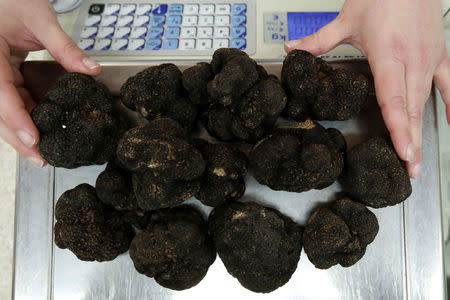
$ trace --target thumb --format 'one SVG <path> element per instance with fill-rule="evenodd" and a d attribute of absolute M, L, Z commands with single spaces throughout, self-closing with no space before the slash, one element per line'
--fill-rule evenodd
<path fill-rule="evenodd" d="M 327 52 L 331 50 L 340 44 L 344 40 L 349 36 L 348 30 L 344 27 L 346 27 L 338 16 L 337 18 L 327 25 L 323 27 L 315 33 L 300 39 L 296 40 L 292 40 L 285 44 L 285 48 L 286 52 L 290 52 L 291 50 L 298 49 L 307 51 L 316 56 Z"/>

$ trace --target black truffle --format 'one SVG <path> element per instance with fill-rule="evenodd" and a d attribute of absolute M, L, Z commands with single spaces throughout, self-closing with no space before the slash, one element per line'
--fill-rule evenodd
<path fill-rule="evenodd" d="M 149 277 L 153 277 L 162 286 L 175 290 L 182 290 L 190 288 L 196 285 L 203 279 L 207 272 L 210 265 L 214 262 L 216 254 L 210 238 L 207 232 L 207 224 L 199 212 L 191 206 L 180 206 L 172 209 L 164 209 L 152 212 L 149 223 L 146 229 L 138 233 L 131 243 L 130 250 L 130 256 L 137 271 Z"/>
<path fill-rule="evenodd" d="M 300 257 L 302 241 L 301 227 L 290 219 L 273 209 L 264 207 L 255 203 L 228 202 L 215 208 L 211 213 L 209 219 L 209 230 L 218 253 L 229 273 L 236 278 L 246 288 L 254 292 L 267 293 L 272 291 L 287 283 L 296 269 Z"/>
<path fill-rule="evenodd" d="M 91 261 L 95 260 L 100 262 L 105 261 L 112 260 L 122 253 L 127 251 L 134 235 L 131 227 L 123 221 L 119 213 L 109 209 L 97 198 L 94 187 L 87 184 L 81 184 L 74 188 L 65 192 L 58 200 L 55 210 L 55 216 L 57 221 L 54 228 L 55 234 L 55 244 L 59 247 L 63 249 L 67 248 L 75 254 L 80 260 Z"/>
<path fill-rule="evenodd" d="M 57 167 L 72 168 L 86 165 L 103 164 L 113 158 L 117 142 L 122 132 L 120 122 L 112 115 L 113 103 L 113 97 L 105 86 L 87 75 L 76 73 L 70 73 L 60 78 L 55 85 L 46 95 L 44 101 L 37 105 L 30 114 L 40 133 L 40 140 L 38 149 L 43 158 L 50 164 Z"/>
<path fill-rule="evenodd" d="M 205 162 L 200 152 L 188 141 L 184 130 L 178 123 L 170 119 L 157 119 L 144 126 L 140 126 L 127 131 L 119 142 L 117 149 L 117 157 L 121 164 L 128 170 L 133 172 L 132 179 L 133 187 L 137 200 L 138 206 L 144 210 L 152 210 L 176 205 L 183 202 L 198 192 L 200 188 L 200 178 L 205 168 Z"/>
<path fill-rule="evenodd" d="M 348 198 L 344 198 L 316 209 L 309 219 L 303 233 L 303 241 L 305 252 L 310 260 L 317 268 L 326 269 L 338 264 L 344 267 L 348 267 L 354 264 L 362 258 L 368 245 L 375 239 L 379 228 L 376 216 L 362 204 L 352 201 Z"/>
<path fill-rule="evenodd" d="M 121 88 L 120 93 L 124 105 L 131 109 L 136 111 L 150 121 L 160 117 L 166 117 L 174 119 L 186 128 L 190 128 L 195 121 L 197 112 L 195 107 L 188 98 L 182 84 L 182 72 L 173 64 L 162 64 L 158 66 L 153 66 L 146 69 L 129 78 Z"/>
<path fill-rule="evenodd" d="M 247 172 L 248 160 L 245 154 L 231 145 L 221 144 L 211 144 L 204 140 L 196 140 L 195 144 L 202 154 L 206 162 L 206 168 L 202 178 L 201 190 L 194 196 L 198 199 L 205 205 L 216 206 L 228 200 L 236 200 L 242 197 L 245 191 L 245 184 L 244 177 Z"/>
<path fill-rule="evenodd" d="M 346 146 L 345 140 L 340 132 L 334 128 L 326 129 L 317 123 L 308 120 L 292 126 L 278 128 L 275 132 L 256 144 L 250 155 L 250 163 L 255 179 L 260 183 L 266 185 L 275 190 L 282 190 L 294 192 L 301 192 L 313 189 L 322 189 L 332 184 L 342 172 L 344 165 L 344 154 Z"/>
<path fill-rule="evenodd" d="M 282 80 L 288 95 L 288 102 L 284 113 L 286 116 L 295 120 L 302 121 L 309 117 L 319 120 L 346 120 L 357 114 L 366 101 L 368 96 L 369 88 L 368 80 L 363 75 L 344 69 L 332 69 L 330 65 L 325 61 L 312 55 L 308 52 L 301 50 L 293 50 L 286 57 L 283 63 L 282 72 Z"/>
<path fill-rule="evenodd" d="M 187 91 L 190 99 L 192 103 L 201 105 L 202 107 L 208 106 L 208 100 L 207 85 L 214 77 L 212 70 L 211 65 L 207 63 L 201 62 L 185 70 L 182 75 L 182 82 L 184 87 Z"/>
<path fill-rule="evenodd" d="M 403 163 L 397 155 L 392 145 L 387 143 L 383 138 L 372 138 L 354 147 L 347 153 L 346 162 L 346 169 L 341 179 L 345 192 L 354 199 L 368 206 L 378 208 L 395 205 L 403 201 L 409 197 L 412 192 L 412 188 L 408 174 Z"/>

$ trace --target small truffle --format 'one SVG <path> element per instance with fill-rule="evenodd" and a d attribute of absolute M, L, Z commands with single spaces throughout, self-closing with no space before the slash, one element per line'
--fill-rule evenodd
<path fill-rule="evenodd" d="M 73 168 L 86 165 L 102 164 L 113 159 L 117 142 L 122 132 L 121 125 L 117 118 L 112 115 L 113 103 L 113 97 L 105 86 L 87 75 L 76 73 L 69 73 L 60 78 L 55 85 L 46 95 L 44 100 L 34 108 L 31 114 L 32 118 L 40 133 L 40 141 L 38 145 L 38 149 L 43 158 L 50 164 L 56 167 Z"/>
<path fill-rule="evenodd" d="M 236 200 L 242 197 L 245 191 L 245 184 L 244 177 L 247 172 L 248 160 L 245 154 L 231 145 L 221 144 L 211 144 L 204 140 L 195 140 L 196 148 L 200 150 L 206 162 L 206 168 L 202 178 L 201 190 L 194 196 L 198 199 L 205 205 L 216 206 L 228 200 Z"/>
<path fill-rule="evenodd" d="M 184 87 L 187 91 L 190 99 L 192 103 L 200 105 L 204 107 L 208 106 L 208 100 L 207 85 L 214 77 L 212 70 L 211 65 L 207 63 L 201 62 L 185 70 L 182 75 L 182 82 Z"/>
<path fill-rule="evenodd" d="M 409 177 L 404 164 L 397 155 L 392 145 L 387 143 L 383 138 L 372 138 L 354 147 L 348 151 L 346 159 L 346 168 L 340 181 L 343 185 L 345 192 L 355 200 L 372 207 L 378 208 L 395 205 L 403 201 L 409 197 L 412 192 L 412 188 Z"/>
<path fill-rule="evenodd" d="M 345 139 L 337 129 L 326 129 L 319 124 L 308 119 L 307 121 L 290 126 L 278 128 L 274 133 L 257 143 L 250 154 L 250 163 L 255 179 L 260 183 L 268 186 L 274 190 L 282 190 L 294 192 L 301 192 L 313 189 L 322 189 L 332 184 L 342 172 L 344 165 L 344 155 L 346 147 Z"/>
<path fill-rule="evenodd" d="M 288 96 L 288 101 L 284 113 L 286 116 L 295 120 L 302 121 L 309 117 L 318 120 L 346 120 L 357 114 L 365 103 L 368 97 L 369 87 L 368 80 L 363 75 L 344 69 L 332 69 L 330 65 L 325 61 L 312 55 L 308 52 L 301 50 L 293 50 L 286 57 L 283 63 L 282 72 L 282 81 L 286 89 Z"/>
<path fill-rule="evenodd" d="M 55 216 L 57 221 L 54 228 L 55 236 L 55 243 L 58 247 L 63 249 L 67 248 L 75 254 L 80 260 L 91 261 L 107 261 L 115 259 L 118 255 L 127 251 L 133 238 L 134 234 L 132 228 L 123 221 L 119 213 L 109 209 L 98 199 L 94 187 L 87 184 L 81 184 L 74 188 L 65 192 L 58 200 L 55 210 Z"/>
<path fill-rule="evenodd" d="M 209 219 L 209 230 L 218 253 L 229 273 L 234 277 L 246 288 L 254 292 L 268 293 L 282 286 L 287 283 L 296 269 L 300 256 L 302 244 L 302 235 L 300 226 L 274 209 L 264 207 L 255 203 L 228 202 L 217 207 L 211 212 Z"/>
<path fill-rule="evenodd" d="M 129 78 L 121 88 L 120 93 L 123 102 L 125 106 L 140 113 L 145 118 L 150 121 L 160 117 L 167 117 L 173 119 L 186 128 L 191 128 L 196 119 L 197 112 L 195 107 L 188 98 L 182 84 L 182 72 L 173 64 L 162 64 L 158 66 L 153 66 L 146 69 Z"/>
<path fill-rule="evenodd" d="M 139 232 L 133 240 L 131 244 L 129 253 L 132 260 L 137 271 L 149 277 L 154 277 L 157 283 L 167 288 L 175 290 L 181 290 L 188 289 L 196 285 L 203 279 L 207 272 L 210 265 L 214 262 L 216 255 L 212 242 L 207 232 L 207 224 L 199 212 L 192 207 L 183 205 L 175 208 L 158 210 L 151 213 L 150 221 L 146 229 Z"/>
<path fill-rule="evenodd" d="M 187 138 L 184 130 L 175 120 L 161 118 L 144 125 L 131 129 L 124 134 L 117 147 L 117 156 L 120 163 L 128 170 L 133 172 L 132 179 L 133 187 L 139 207 L 144 210 L 153 210 L 180 204 L 198 192 L 200 188 L 200 178 L 205 168 L 205 162 L 201 154 Z"/>
<path fill-rule="evenodd" d="M 338 264 L 344 267 L 348 267 L 354 264 L 362 258 L 368 245 L 374 240 L 378 232 L 379 226 L 376 216 L 362 204 L 352 201 L 348 198 L 344 198 L 333 202 L 328 205 L 322 206 L 315 210 L 307 222 L 303 235 L 303 241 L 305 252 L 312 263 L 319 269 L 326 269 Z"/>

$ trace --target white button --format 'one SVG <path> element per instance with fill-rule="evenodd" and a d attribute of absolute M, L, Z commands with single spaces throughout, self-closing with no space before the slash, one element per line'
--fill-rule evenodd
<path fill-rule="evenodd" d="M 101 16 L 97 15 L 90 15 L 86 18 L 84 26 L 97 26 L 99 25 L 101 20 Z"/>
<path fill-rule="evenodd" d="M 216 16 L 215 19 L 215 25 L 218 26 L 226 26 L 230 24 L 230 17 L 228 16 Z"/>
<path fill-rule="evenodd" d="M 128 45 L 128 50 L 132 50 L 143 49 L 145 44 L 145 40 L 143 39 L 130 39 Z"/>
<path fill-rule="evenodd" d="M 88 50 L 92 49 L 93 46 L 95 41 L 94 39 L 83 39 L 79 41 L 78 46 L 83 50 Z"/>
<path fill-rule="evenodd" d="M 118 17 L 117 24 L 116 26 L 131 26 L 133 22 L 133 16 L 123 15 Z"/>
<path fill-rule="evenodd" d="M 199 26 L 210 26 L 214 25 L 214 17 L 212 16 L 200 16 L 199 19 Z"/>
<path fill-rule="evenodd" d="M 114 27 L 100 27 L 98 32 L 97 35 L 98 38 L 112 38 L 112 36 L 114 32 Z"/>
<path fill-rule="evenodd" d="M 212 40 L 210 39 L 200 39 L 196 41 L 198 42 L 197 43 L 196 48 L 198 50 L 204 50 L 211 49 L 212 45 Z"/>
<path fill-rule="evenodd" d="M 198 4 L 188 4 L 184 6 L 184 14 L 187 15 L 193 15 L 198 13 L 199 9 L 199 8 Z"/>
<path fill-rule="evenodd" d="M 133 26 L 139 27 L 140 26 L 147 26 L 150 18 L 149 16 L 142 15 L 140 16 L 135 16 L 133 24 Z"/>
<path fill-rule="evenodd" d="M 97 39 L 94 46 L 94 50 L 108 50 L 111 44 L 111 40 L 109 39 Z"/>
<path fill-rule="evenodd" d="M 183 27 L 181 28 L 180 37 L 183 38 L 192 38 L 196 37 L 196 28 L 194 27 Z"/>
<path fill-rule="evenodd" d="M 229 44 L 229 43 L 228 39 L 214 39 L 213 46 L 214 49 L 224 48 L 228 48 Z"/>
<path fill-rule="evenodd" d="M 225 38 L 229 36 L 229 28 L 227 27 L 216 27 L 214 30 L 214 37 L 219 38 Z"/>
<path fill-rule="evenodd" d="M 120 4 L 106 4 L 104 10 L 103 14 L 106 15 L 118 14 L 120 10 Z"/>
<path fill-rule="evenodd" d="M 213 33 L 213 28 L 211 27 L 199 27 L 198 30 L 198 38 L 207 38 L 212 37 Z"/>
<path fill-rule="evenodd" d="M 182 21 L 182 25 L 186 26 L 190 26 L 198 24 L 197 23 L 198 17 L 196 16 L 185 16 Z"/>
<path fill-rule="evenodd" d="M 136 10 L 136 15 L 146 15 L 151 13 L 152 6 L 150 5 L 152 4 L 138 4 L 138 6 Z"/>
<path fill-rule="evenodd" d="M 195 40 L 193 39 L 182 39 L 180 40 L 180 44 L 179 46 L 180 50 L 184 50 L 193 49 L 195 48 Z"/>
<path fill-rule="evenodd" d="M 131 31 L 131 28 L 129 27 L 117 27 L 114 33 L 114 38 L 127 38 L 129 35 Z"/>
<path fill-rule="evenodd" d="M 117 16 L 111 15 L 107 16 L 103 16 L 103 17 L 100 24 L 102 26 L 114 26 L 117 21 Z"/>
<path fill-rule="evenodd" d="M 217 4 L 216 7 L 216 14 L 219 15 L 226 15 L 230 14 L 230 5 L 226 4 Z"/>
<path fill-rule="evenodd" d="M 201 15 L 206 15 L 215 13 L 214 12 L 214 5 L 212 4 L 203 4 L 205 5 L 200 5 L 200 10 L 199 10 Z"/>
<path fill-rule="evenodd" d="M 84 27 L 80 35 L 82 39 L 83 38 L 91 38 L 95 37 L 96 34 L 98 29 L 97 27 Z"/>
<path fill-rule="evenodd" d="M 136 9 L 136 4 L 123 4 L 120 10 L 119 14 L 121 15 L 125 15 L 134 14 L 134 13 Z"/>
<path fill-rule="evenodd" d="M 111 50 L 126 50 L 127 48 L 128 40 L 126 39 L 113 39 L 111 45 Z"/>
<path fill-rule="evenodd" d="M 130 38 L 145 38 L 145 36 L 147 32 L 147 28 L 145 27 L 133 27 L 131 30 Z"/>

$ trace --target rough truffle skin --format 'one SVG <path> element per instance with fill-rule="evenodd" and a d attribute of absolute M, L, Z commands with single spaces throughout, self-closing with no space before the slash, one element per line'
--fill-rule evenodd
<path fill-rule="evenodd" d="M 38 149 L 43 158 L 50 164 L 56 167 L 73 168 L 86 165 L 102 164 L 110 160 L 114 155 L 118 139 L 122 132 L 120 123 L 112 114 L 113 98 L 106 87 L 89 76 L 77 73 L 70 73 L 61 77 L 54 86 L 46 95 L 44 100 L 35 107 L 31 114 L 32 118 L 40 133 L 40 141 L 38 145 Z"/>
<path fill-rule="evenodd" d="M 327 269 L 339 263 L 342 267 L 348 267 L 354 264 L 362 258 L 368 245 L 374 240 L 378 232 L 379 226 L 376 216 L 362 204 L 351 200 L 348 198 L 344 198 L 323 206 L 318 207 L 308 220 L 303 235 L 303 242 L 304 248 L 309 260 L 319 269 Z"/>
<path fill-rule="evenodd" d="M 231 145 L 221 144 L 212 144 L 200 139 L 195 141 L 196 148 L 200 150 L 206 162 L 206 168 L 201 180 L 201 187 L 198 193 L 194 196 L 204 204 L 210 206 L 216 206 L 226 201 L 236 200 L 242 197 L 245 191 L 245 183 L 244 178 L 247 172 L 248 166 L 248 160 L 245 154 Z"/>
<path fill-rule="evenodd" d="M 182 79 L 183 87 L 187 90 L 190 99 L 192 103 L 201 105 L 203 107 L 208 105 L 208 98 L 207 85 L 214 77 L 212 70 L 211 65 L 208 63 L 201 62 L 185 70 L 182 75 Z"/>
<path fill-rule="evenodd" d="M 183 89 L 182 80 L 182 72 L 173 64 L 162 64 L 157 66 L 153 66 L 146 69 L 129 78 L 121 88 L 120 93 L 124 105 L 131 109 L 136 111 L 150 121 L 159 117 L 166 117 L 174 119 L 186 128 L 190 128 L 195 121 L 197 112 L 195 107 L 187 97 L 186 91 Z"/>
<path fill-rule="evenodd" d="M 344 69 L 339 69 L 333 70 L 327 62 L 314 56 L 308 52 L 301 50 L 293 50 L 286 57 L 283 63 L 282 72 L 282 81 L 286 89 L 288 96 L 288 101 L 284 113 L 286 116 L 295 120 L 302 121 L 309 117 L 318 120 L 346 120 L 357 114 L 365 103 L 368 96 L 369 88 L 368 80 L 363 75 Z"/>
<path fill-rule="evenodd" d="M 342 172 L 344 165 L 344 155 L 346 147 L 345 139 L 337 129 L 326 129 L 319 124 L 310 120 L 291 126 L 278 128 L 274 133 L 257 143 L 250 153 L 250 163 L 255 179 L 260 183 L 268 186 L 274 190 L 283 190 L 293 192 L 301 192 L 313 189 L 322 189 L 332 184 Z"/>
<path fill-rule="evenodd" d="M 184 130 L 176 121 L 165 118 L 154 120 L 146 125 L 131 129 L 124 134 L 117 147 L 117 156 L 120 163 L 128 170 L 133 172 L 132 181 L 134 190 L 137 200 L 138 206 L 144 210 L 153 210 L 180 204 L 197 193 L 200 187 L 200 178 L 205 168 L 205 162 L 201 154 L 187 138 Z"/>
<path fill-rule="evenodd" d="M 152 212 L 149 223 L 146 229 L 138 233 L 131 243 L 130 250 L 130 256 L 137 271 L 149 277 L 154 277 L 157 283 L 167 288 L 175 290 L 181 290 L 188 289 L 196 285 L 203 279 L 207 272 L 209 267 L 215 261 L 216 253 L 211 240 L 207 232 L 207 225 L 199 211 L 189 206 L 181 206 L 170 209 L 163 209 Z"/>
<path fill-rule="evenodd" d="M 254 292 L 268 293 L 282 286 L 287 283 L 296 269 L 300 256 L 302 244 L 302 238 L 301 227 L 290 219 L 273 209 L 264 207 L 252 202 L 243 203 L 237 202 L 229 202 L 216 207 L 211 213 L 209 219 L 209 231 L 213 239 L 216 249 L 228 272 L 234 277 L 246 288 Z"/>
<path fill-rule="evenodd" d="M 75 254 L 80 260 L 89 261 L 107 261 L 115 259 L 118 255 L 127 251 L 133 238 L 134 234 L 130 226 L 123 221 L 119 213 L 107 208 L 97 197 L 95 192 L 95 188 L 87 184 L 81 184 L 73 189 L 66 191 L 58 200 L 55 210 L 55 216 L 57 221 L 54 228 L 55 236 L 55 243 L 58 247 L 63 249 L 67 248 Z"/>
<path fill-rule="evenodd" d="M 368 140 L 354 147 L 348 151 L 346 159 L 346 169 L 340 181 L 343 185 L 345 192 L 354 199 L 368 206 L 378 208 L 395 205 L 403 201 L 409 197 L 412 192 L 412 188 L 408 174 L 403 163 L 397 155 L 392 145 L 382 138 L 376 137 Z"/>

